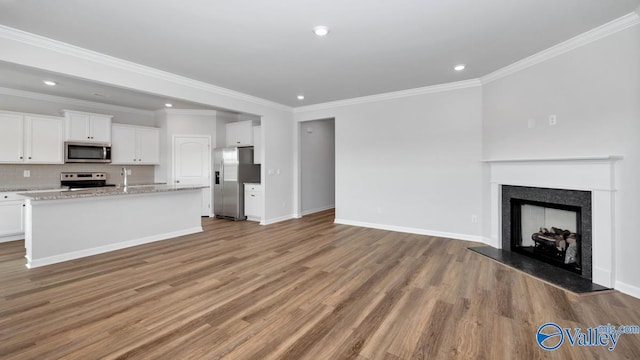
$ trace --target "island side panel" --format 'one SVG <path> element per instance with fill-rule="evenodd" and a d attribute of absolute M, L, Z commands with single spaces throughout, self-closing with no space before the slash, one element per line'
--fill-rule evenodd
<path fill-rule="evenodd" d="M 28 267 L 32 268 L 92 255 L 202 231 L 200 210 L 201 204 L 201 189 L 187 190 L 154 193 L 113 196 L 102 196 L 56 200 L 27 200 L 26 240 Z"/>

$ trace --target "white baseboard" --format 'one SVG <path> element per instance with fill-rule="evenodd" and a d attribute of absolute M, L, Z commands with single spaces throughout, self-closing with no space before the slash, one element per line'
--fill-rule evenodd
<path fill-rule="evenodd" d="M 640 299 L 640 287 L 635 286 L 624 283 L 620 281 L 616 281 L 615 286 L 614 288 L 619 291 L 626 294 L 634 297 Z"/>
<path fill-rule="evenodd" d="M 370 228 L 392 231 L 422 235 L 432 236 L 478 242 L 484 242 L 482 236 L 437 231 L 425 229 L 407 227 L 363 222 L 341 219 L 335 219 L 333 223 L 339 224 L 356 226 Z"/>
<path fill-rule="evenodd" d="M 592 282 L 609 288 L 613 288 L 615 284 L 613 277 L 613 274 L 609 270 L 593 266 L 592 269 Z"/>
<path fill-rule="evenodd" d="M 66 253 L 45 258 L 28 260 L 27 264 L 27 268 L 33 268 L 81 258 L 95 255 L 117 250 L 172 238 L 195 233 L 202 232 L 203 230 L 201 226 L 168 233 L 164 233 L 141 238 L 94 248 Z"/>
<path fill-rule="evenodd" d="M 8 236 L 0 237 L 0 243 L 9 242 L 19 240 L 23 240 L 25 239 L 25 235 L 24 233 L 22 234 L 12 235 Z"/>
<path fill-rule="evenodd" d="M 292 214 L 288 214 L 290 215 L 287 215 L 276 218 L 265 220 L 263 220 L 259 223 L 262 225 L 269 225 L 280 222 L 293 219 L 296 217 Z"/>
<path fill-rule="evenodd" d="M 489 237 L 482 236 L 480 242 L 481 242 L 489 246 L 491 246 L 495 248 L 500 249 L 502 248 L 501 244 L 499 244 L 499 241 L 500 240 Z"/>
<path fill-rule="evenodd" d="M 326 206 L 313 209 L 307 210 L 302 211 L 301 214 L 303 216 L 319 212 L 335 208 L 335 204 L 331 204 Z"/>

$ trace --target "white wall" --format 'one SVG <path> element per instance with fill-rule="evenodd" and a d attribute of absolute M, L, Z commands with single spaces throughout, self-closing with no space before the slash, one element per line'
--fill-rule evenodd
<path fill-rule="evenodd" d="M 296 111 L 296 120 L 301 121 L 335 117 L 336 165 L 336 217 L 339 222 L 460 238 L 479 240 L 481 233 L 481 224 L 471 222 L 472 215 L 480 216 L 482 203 L 481 128 L 481 88 L 477 86 L 452 90 L 355 104 Z"/>
<path fill-rule="evenodd" d="M 335 207 L 335 121 L 331 119 L 308 121 L 300 123 L 300 159 L 301 213 L 304 215 Z"/>
<path fill-rule="evenodd" d="M 640 229 L 638 218 L 640 211 L 640 86 L 640 24 L 635 26 L 575 49 L 506 77 L 491 82 L 483 86 L 483 152 L 486 159 L 515 158 L 537 158 L 600 155 L 621 155 L 625 158 L 616 164 L 616 184 L 618 188 L 615 199 L 616 239 L 620 239 L 619 243 L 614 244 L 616 288 L 640 296 L 640 261 L 636 258 L 640 251 L 640 242 L 636 239 Z M 548 124 L 549 114 L 557 114 L 558 123 L 554 127 Z M 535 128 L 528 128 L 528 119 L 536 119 Z M 485 226 L 484 235 L 489 237 L 489 227 Z"/>

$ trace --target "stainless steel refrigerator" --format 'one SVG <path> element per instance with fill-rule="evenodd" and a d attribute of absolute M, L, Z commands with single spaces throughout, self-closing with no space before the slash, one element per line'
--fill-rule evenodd
<path fill-rule="evenodd" d="M 236 220 L 245 220 L 244 207 L 244 183 L 260 183 L 260 164 L 254 164 L 254 154 L 253 147 L 228 147 L 222 148 L 214 149 L 213 163 L 214 173 L 214 213 L 217 218 L 226 218 Z"/>

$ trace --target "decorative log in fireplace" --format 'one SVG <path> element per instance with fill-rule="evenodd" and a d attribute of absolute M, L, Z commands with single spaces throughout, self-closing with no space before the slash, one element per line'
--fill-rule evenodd
<path fill-rule="evenodd" d="M 577 251 L 578 245 L 577 234 L 568 230 L 563 230 L 552 226 L 551 231 L 546 228 L 541 227 L 539 231 L 532 234 L 531 238 L 535 243 L 534 248 L 538 251 L 550 256 L 556 257 L 559 261 L 564 261 L 564 264 L 578 264 L 579 262 Z"/>

